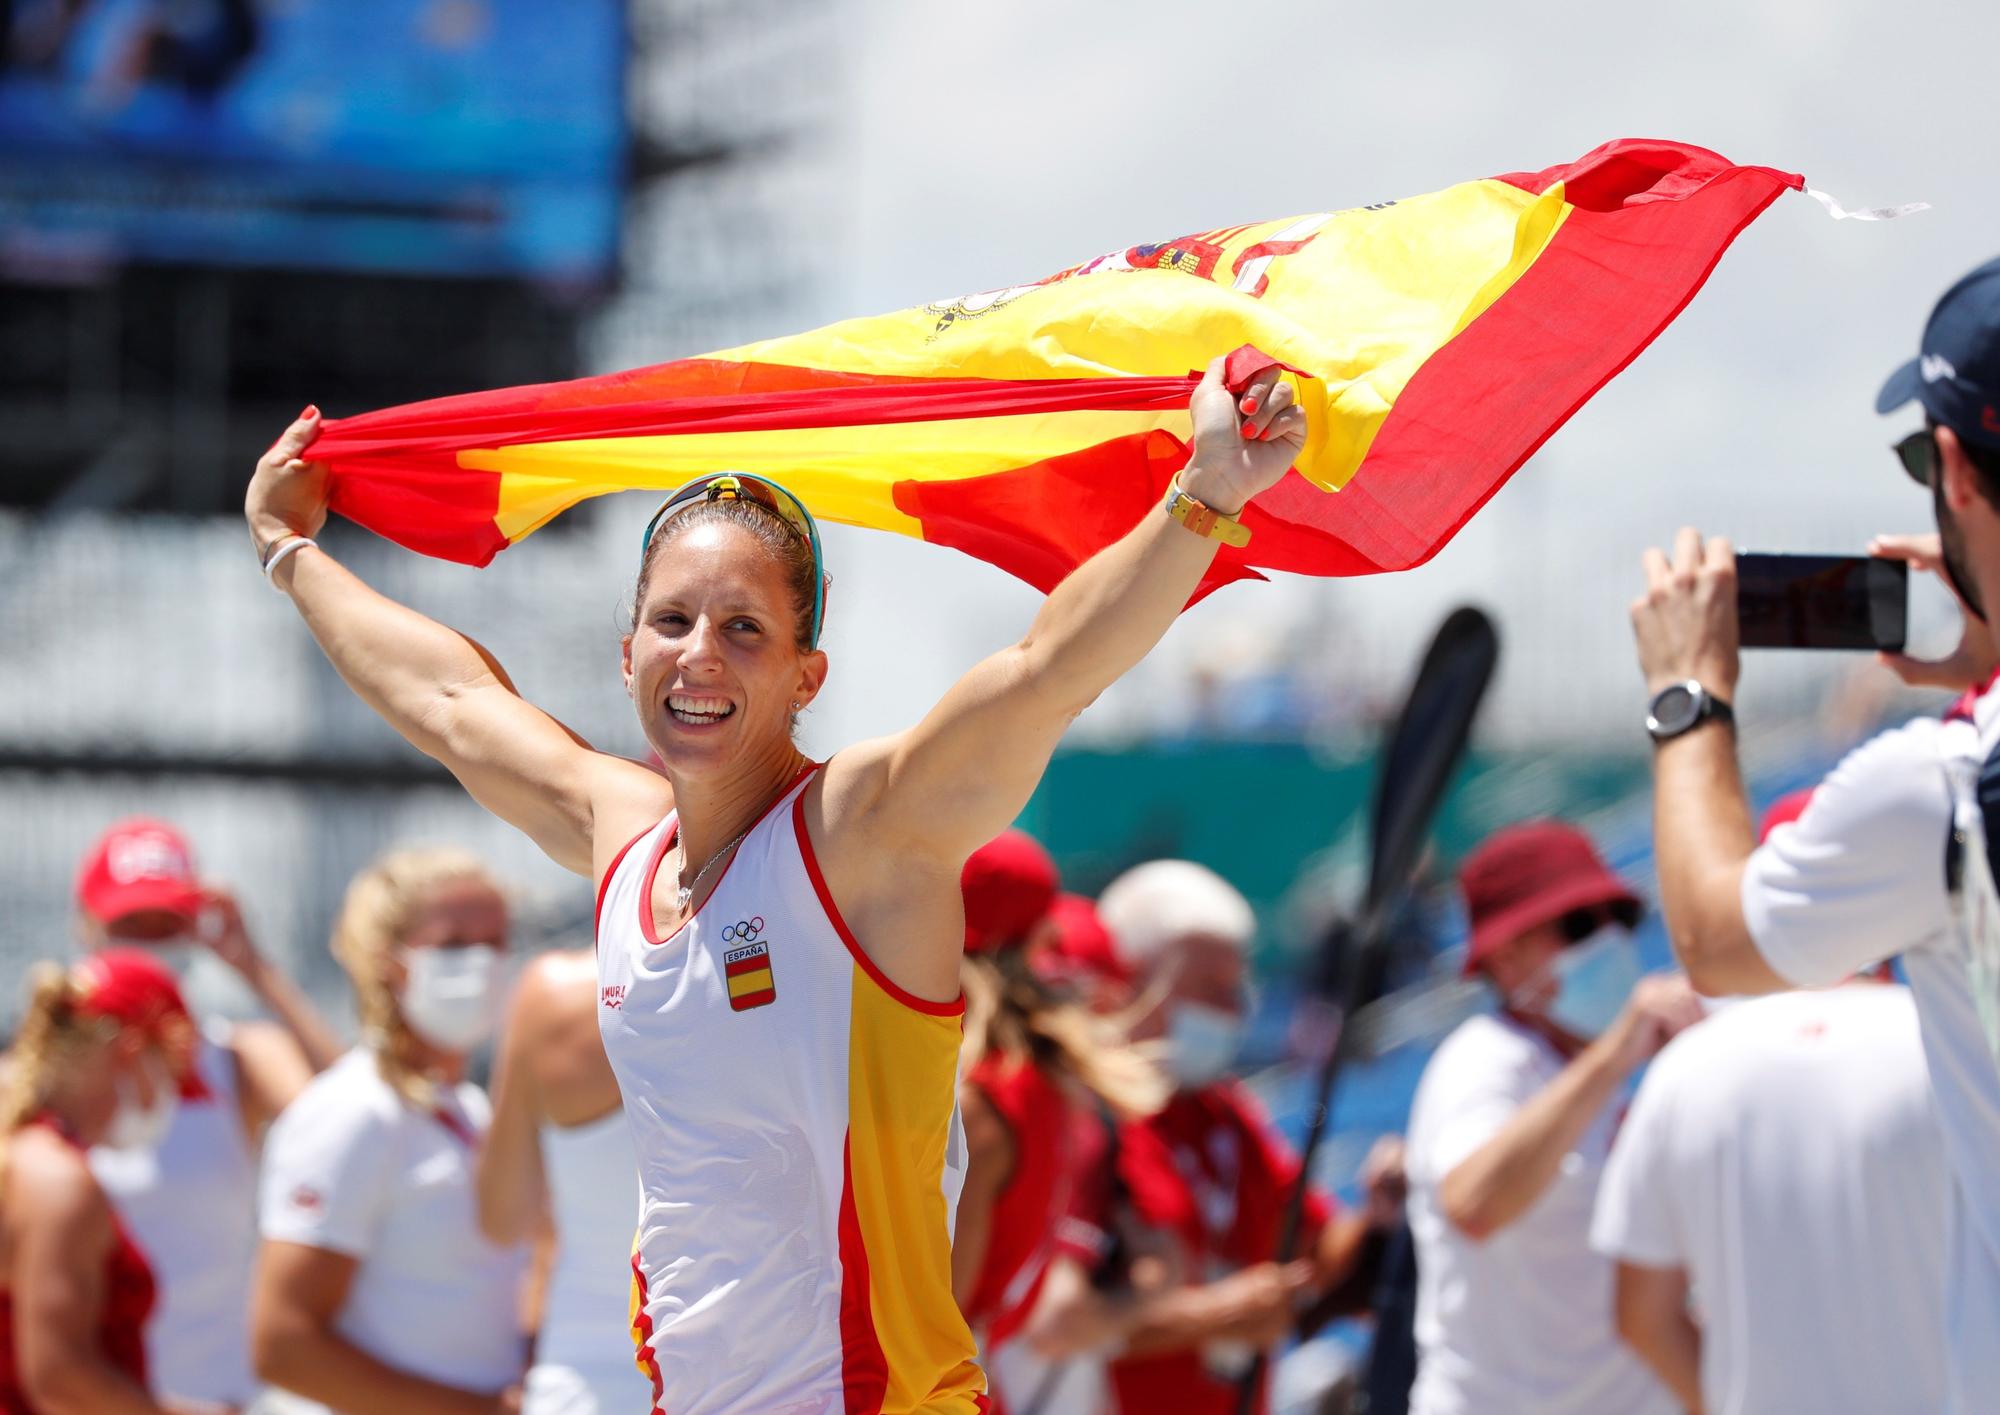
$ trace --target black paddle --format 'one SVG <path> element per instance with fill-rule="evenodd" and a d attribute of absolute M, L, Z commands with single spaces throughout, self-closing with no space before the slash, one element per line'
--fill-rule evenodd
<path fill-rule="evenodd" d="M 1387 926 L 1396 903 L 1409 885 L 1442 798 L 1469 739 L 1471 727 L 1498 660 L 1498 636 L 1489 618 L 1480 610 L 1467 607 L 1452 612 L 1437 631 L 1382 748 L 1371 823 L 1371 864 L 1366 893 L 1339 983 L 1339 1032 L 1320 1065 L 1316 1094 L 1297 1179 L 1286 1206 L 1275 1259 L 1282 1265 L 1295 1256 L 1313 1160 L 1329 1125 L 1339 1071 L 1364 1039 L 1346 1021 L 1381 994 L 1389 954 Z M 1238 1415 L 1252 1415 L 1268 1360 L 1261 1351 L 1239 1384 Z"/>

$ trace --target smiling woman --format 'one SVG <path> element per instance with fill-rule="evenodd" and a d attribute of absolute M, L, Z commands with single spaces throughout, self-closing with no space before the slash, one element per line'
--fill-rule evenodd
<path fill-rule="evenodd" d="M 659 1407 L 690 1415 L 782 1409 L 972 1412 L 989 1408 L 971 1336 L 951 1296 L 950 1233 L 965 1151 L 953 1104 L 961 1015 L 962 863 L 1024 808 L 1067 724 L 1152 647 L 1194 593 L 1245 503 L 1284 475 L 1305 441 L 1305 417 L 1275 369 L 1232 391 L 1217 359 L 1193 397 L 1194 453 L 1154 511 L 1054 590 L 1024 637 L 972 668 L 914 728 L 809 762 L 793 743 L 792 720 L 828 681 L 819 639 L 826 583 L 813 519 L 781 486 L 722 472 L 677 491 L 648 526 L 621 675 L 662 772 L 593 749 L 519 696 L 492 657 L 470 640 L 368 589 L 309 540 L 326 518 L 326 469 L 308 460 L 320 421 L 309 408 L 261 461 L 245 500 L 258 556 L 349 684 L 410 741 L 449 767 L 481 803 L 598 885 L 599 1023 L 639 1150 L 642 1201 L 634 1259 L 633 1337 Z"/>

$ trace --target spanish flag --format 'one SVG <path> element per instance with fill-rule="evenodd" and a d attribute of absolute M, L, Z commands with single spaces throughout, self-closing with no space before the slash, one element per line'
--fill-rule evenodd
<path fill-rule="evenodd" d="M 478 565 L 583 499 L 632 488 L 668 489 L 709 470 L 740 469 L 780 480 L 823 519 L 901 533 L 971 553 L 1045 590 L 1137 521 L 1189 455 L 1188 397 L 1208 362 L 1234 350 L 1233 375 L 1280 362 L 1309 414 L 1308 441 L 1292 472 L 1245 510 L 1250 543 L 1221 549 L 1202 591 L 1268 569 L 1331 576 L 1402 570 L 1429 560 L 1572 413 L 1625 366 L 1687 305 L 1736 234 L 1801 177 L 1666 140 L 1616 140 L 1567 165 L 1467 182 L 1427 196 L 1205 231 L 1111 252 L 1046 278 L 606 377 L 453 397 L 327 422 L 312 454 L 330 465 L 332 509 L 413 550 Z"/>

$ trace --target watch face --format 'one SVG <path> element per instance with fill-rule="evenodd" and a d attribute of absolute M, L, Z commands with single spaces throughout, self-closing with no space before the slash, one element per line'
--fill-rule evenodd
<path fill-rule="evenodd" d="M 1676 684 L 1660 692 L 1653 700 L 1648 728 L 1657 736 L 1671 736 L 1685 731 L 1697 721 L 1700 709 L 1699 698 L 1687 684 Z"/>

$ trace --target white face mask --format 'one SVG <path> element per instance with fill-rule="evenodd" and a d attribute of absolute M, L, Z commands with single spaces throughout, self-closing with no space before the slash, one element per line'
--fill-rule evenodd
<path fill-rule="evenodd" d="M 500 950 L 490 944 L 416 949 L 404 954 L 407 976 L 399 1003 L 405 1021 L 422 1039 L 443 1050 L 466 1053 L 489 1038 L 497 1026 L 502 956 Z"/>
<path fill-rule="evenodd" d="M 1205 1087 L 1225 1075 L 1239 1052 L 1245 1025 L 1240 1015 L 1201 1003 L 1181 1002 L 1174 1006 L 1164 1038 L 1164 1067 L 1172 1078 L 1185 1090 Z"/>
<path fill-rule="evenodd" d="M 118 1104 L 101 1142 L 109 1148 L 122 1151 L 149 1151 L 158 1149 L 178 1111 L 179 1092 L 164 1068 L 148 1059 L 143 1063 L 151 1073 L 155 1099 L 150 1106 L 141 1104 L 134 1093 L 136 1089 L 123 1077 L 117 1083 Z"/>
<path fill-rule="evenodd" d="M 1562 950 L 1548 966 L 1557 984 L 1553 997 L 1537 1009 L 1546 1020 L 1581 1040 L 1592 1040 L 1604 1033 L 1618 1017 L 1642 975 L 1636 949 L 1623 929 L 1607 927 Z M 1535 991 L 1533 987 L 1521 989 L 1523 993 Z"/>

